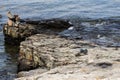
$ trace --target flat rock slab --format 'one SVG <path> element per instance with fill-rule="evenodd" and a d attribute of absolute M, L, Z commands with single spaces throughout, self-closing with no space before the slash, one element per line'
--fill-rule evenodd
<path fill-rule="evenodd" d="M 38 74 L 33 75 L 25 76 L 14 80 L 81 80 L 79 79 L 86 80 L 119 80 L 120 78 L 120 64 L 119 60 L 117 60 L 120 56 L 119 54 L 120 50 L 116 51 L 116 50 L 113 49 L 115 48 L 106 48 L 106 50 L 104 50 L 100 48 L 96 47 L 98 48 L 88 49 L 89 53 L 89 55 L 82 56 L 78 57 L 80 58 L 76 57 L 77 63 L 64 65 L 56 67 L 57 68 L 52 69 L 49 71 L 39 74 Z M 88 63 L 92 58 L 94 62 Z M 40 71 L 42 69 L 38 69 L 36 72 Z M 28 71 L 29 75 L 31 72 L 32 71 Z M 105 65 L 107 67 L 101 67 Z"/>

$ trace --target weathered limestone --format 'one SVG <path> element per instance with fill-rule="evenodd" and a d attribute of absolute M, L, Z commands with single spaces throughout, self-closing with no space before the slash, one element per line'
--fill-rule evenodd
<path fill-rule="evenodd" d="M 20 25 L 18 26 L 20 27 L 13 27 L 15 26 L 11 27 L 10 27 L 7 25 L 4 26 L 4 31 L 5 37 L 7 35 L 12 37 L 13 38 L 25 38 L 33 34 L 34 32 L 31 31 L 35 31 L 35 27 L 32 25 L 26 24 L 22 24 Z"/>
<path fill-rule="evenodd" d="M 46 67 L 48 69 L 55 68 L 53 67 L 64 65 L 77 63 L 77 57 L 78 59 L 80 55 L 81 56 L 87 55 L 86 50 L 85 48 L 85 53 L 82 52 L 84 51 L 81 51 L 82 46 L 87 45 L 87 44 L 92 47 L 96 46 L 88 42 L 83 42 L 78 40 L 77 43 L 72 40 L 67 39 L 63 38 L 60 37 L 56 35 L 41 34 L 37 34 L 35 35 L 34 35 L 30 37 L 26 38 L 26 40 L 22 42 L 21 42 L 20 46 L 19 59 L 19 71 L 23 70 L 27 70 L 32 69 L 38 67 Z M 84 50 L 83 48 L 82 50 Z"/>
<path fill-rule="evenodd" d="M 75 55 L 78 53 L 80 53 L 80 49 L 79 48 L 75 49 L 70 49 L 72 48 L 72 44 L 74 43 L 72 40 L 67 40 L 63 38 L 57 37 L 59 36 L 49 35 L 51 36 L 44 34 L 38 34 L 27 38 L 26 40 L 22 42 L 20 46 L 19 61 L 20 65 L 19 63 L 19 69 L 22 70 L 27 70 L 38 67 L 45 67 L 49 69 L 53 68 L 57 66 L 64 65 L 72 63 L 76 63 L 75 59 L 76 57 Z M 73 47 L 77 45 L 75 43 L 74 46 Z"/>

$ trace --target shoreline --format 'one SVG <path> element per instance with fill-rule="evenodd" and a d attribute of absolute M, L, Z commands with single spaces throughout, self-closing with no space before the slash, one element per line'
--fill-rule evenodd
<path fill-rule="evenodd" d="M 53 21 L 55 20 L 50 20 L 41 22 L 36 22 L 40 24 L 36 24 L 38 25 L 33 25 L 37 23 L 35 22 L 33 22 L 31 26 L 31 24 L 26 26 L 20 27 L 14 32 L 12 31 L 8 32 L 9 28 L 8 26 L 7 31 L 7 35 L 9 35 L 12 37 L 18 37 L 18 35 L 14 35 L 20 29 L 22 29 L 22 31 L 17 33 L 19 34 L 19 40 L 21 37 L 25 37 L 26 39 L 20 43 L 20 48 L 19 55 L 18 60 L 19 58 L 19 71 L 23 71 L 21 72 L 19 72 L 18 75 L 20 78 L 14 80 L 24 80 L 28 79 L 37 80 L 35 79 L 43 80 L 41 79 L 48 80 L 54 80 L 58 79 L 54 76 L 59 75 L 60 75 L 59 79 L 64 80 L 70 80 L 70 78 L 66 78 L 66 77 L 71 76 L 71 79 L 74 79 L 79 80 L 79 77 L 81 77 L 81 79 L 85 79 L 89 80 L 94 79 L 108 79 L 110 75 L 108 74 L 112 74 L 115 73 L 115 75 L 112 75 L 110 79 L 118 78 L 119 80 L 119 72 L 116 73 L 117 69 L 119 69 L 119 47 L 117 51 L 113 48 L 109 48 L 105 47 L 101 48 L 100 46 L 86 41 L 80 40 L 76 40 L 76 42 L 74 42 L 74 40 L 61 37 L 57 34 L 60 32 L 71 26 L 68 22 L 59 20 Z M 88 51 L 87 55 L 79 50 L 84 49 L 85 47 Z M 92 70 L 94 70 L 96 74 L 98 72 L 102 74 L 101 75 L 93 74 Z M 107 71 L 107 73 L 104 73 L 103 70 Z M 108 72 L 108 71 L 112 69 L 112 72 Z M 25 71 L 24 73 L 24 70 L 27 70 L 27 72 Z M 4 26 L 4 30 L 6 30 L 5 28 Z M 63 29 L 60 28 L 63 27 Z M 34 70 L 30 70 L 33 69 L 35 69 Z M 77 70 L 81 69 L 80 70 L 80 71 Z M 86 76 L 86 78 L 83 77 Z M 38 68 L 36 69 L 33 68 Z M 36 75 L 31 75 L 34 74 Z M 105 74 L 107 75 L 102 75 Z M 76 77 L 74 76 L 77 75 Z M 81 75 L 83 76 L 78 76 Z"/>

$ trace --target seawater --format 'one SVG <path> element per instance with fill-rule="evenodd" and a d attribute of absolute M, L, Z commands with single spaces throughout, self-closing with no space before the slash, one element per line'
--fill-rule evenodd
<path fill-rule="evenodd" d="M 81 17 L 98 18 L 108 17 L 112 17 L 119 16 L 120 12 L 120 0 L 31 0 L 33 1 L 25 0 L 4 0 L 0 1 L 0 13 L 4 15 L 5 16 L 6 11 L 10 10 L 15 13 L 20 15 L 22 18 L 33 17 L 48 18 L 52 18 L 67 17 L 65 16 L 70 17 L 75 17 L 73 16 Z"/>
<path fill-rule="evenodd" d="M 83 33 L 77 32 L 78 33 L 74 32 L 72 34 L 74 33 L 78 36 L 82 34 L 82 35 L 87 36 L 86 38 L 91 40 L 94 41 L 94 35 L 86 35 L 92 32 L 95 34 L 102 36 L 100 39 L 104 39 L 110 35 L 112 34 L 112 37 L 120 37 L 118 36 L 120 33 L 120 25 L 115 23 L 110 23 L 104 20 L 104 21 L 100 22 L 102 23 L 94 22 L 98 19 L 107 19 L 111 18 L 119 21 L 120 17 L 120 0 L 1 0 L 0 3 L 0 13 L 2 16 L 2 18 L 0 18 L 0 24 L 2 24 L 4 24 L 7 20 L 7 19 L 6 15 L 7 11 L 10 11 L 14 14 L 19 14 L 21 18 L 25 18 L 40 19 L 46 19 L 57 18 L 70 19 L 73 24 L 77 26 L 78 24 L 78 26 L 82 23 L 85 27 L 86 25 L 86 29 L 80 29 L 83 30 Z M 15 75 L 17 69 L 16 68 L 16 57 L 15 55 L 17 54 L 15 50 L 15 47 L 6 45 L 4 43 L 4 36 L 2 31 L 2 27 L 4 26 L 1 25 L 0 28 L 0 80 L 12 80 Z M 94 24 L 90 25 L 92 24 L 88 22 L 81 22 L 81 19 L 84 20 L 84 21 L 89 19 Z M 99 33 L 94 32 L 96 29 Z M 108 36 L 105 36 L 105 34 L 108 34 Z M 109 32 L 107 31 L 109 28 Z M 105 25 L 103 24 L 106 23 Z M 116 27 L 117 24 L 117 29 Z M 105 31 L 106 33 L 103 32 Z M 92 21 L 93 20 L 95 21 Z M 103 27 L 104 26 L 106 27 Z M 109 33 L 110 32 L 112 33 Z M 91 36 L 93 37 L 90 37 Z M 6 75 L 8 76 L 5 76 Z"/>

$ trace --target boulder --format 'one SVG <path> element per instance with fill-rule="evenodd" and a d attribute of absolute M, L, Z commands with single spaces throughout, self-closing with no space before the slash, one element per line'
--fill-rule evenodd
<path fill-rule="evenodd" d="M 74 43 L 72 40 L 68 40 L 63 38 L 58 37 L 60 36 L 51 35 L 51 36 L 44 34 L 36 34 L 36 35 L 29 37 L 25 40 L 26 41 L 21 42 L 20 46 L 19 59 L 19 63 L 18 68 L 19 66 L 19 71 L 24 70 L 28 70 L 33 69 L 37 67 L 44 67 L 48 69 L 51 69 L 57 66 L 65 65 L 67 64 L 76 63 L 75 59 L 76 57 L 75 55 L 80 52 L 79 48 L 73 49 L 72 48 L 71 46 L 70 48 L 70 44 L 72 47 L 73 42 Z"/>

